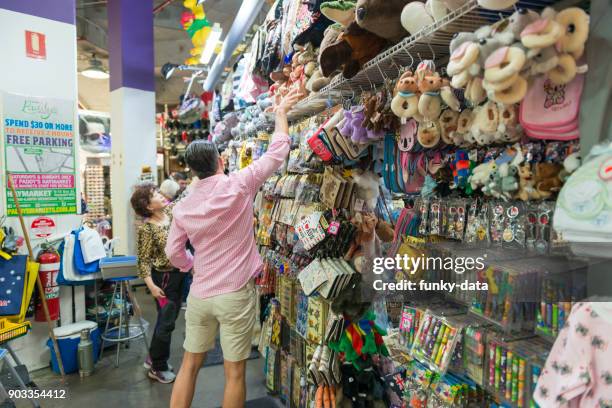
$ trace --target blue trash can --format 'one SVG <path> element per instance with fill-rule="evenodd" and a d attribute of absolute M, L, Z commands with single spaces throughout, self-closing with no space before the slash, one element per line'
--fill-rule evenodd
<path fill-rule="evenodd" d="M 89 321 L 85 320 L 80 322 L 62 326 L 54 329 L 54 333 L 57 339 L 65 373 L 68 374 L 78 372 L 78 345 L 80 342 L 80 334 L 82 330 L 86 329 L 90 330 L 90 339 L 93 343 L 94 363 L 98 360 L 100 349 L 100 331 L 96 322 Z M 60 374 L 59 366 L 57 360 L 53 347 L 52 340 L 49 338 L 46 343 L 50 351 L 51 357 L 51 368 L 55 373 Z"/>

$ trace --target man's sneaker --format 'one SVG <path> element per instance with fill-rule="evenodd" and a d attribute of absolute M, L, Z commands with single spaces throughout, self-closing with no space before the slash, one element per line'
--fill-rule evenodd
<path fill-rule="evenodd" d="M 143 364 L 143 367 L 148 370 L 151 369 L 152 365 L 152 360 L 150 356 L 148 354 Z M 167 363 L 168 369 L 169 371 L 173 371 L 173 366 L 170 365 L 170 363 Z"/>
<path fill-rule="evenodd" d="M 161 371 L 150 369 L 149 369 L 148 373 L 148 377 L 161 383 L 166 384 L 174 382 L 176 376 L 173 372 L 169 371 Z"/>

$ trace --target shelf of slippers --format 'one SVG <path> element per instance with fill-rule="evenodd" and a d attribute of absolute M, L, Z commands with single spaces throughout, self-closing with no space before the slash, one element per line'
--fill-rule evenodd
<path fill-rule="evenodd" d="M 347 79 L 340 74 L 336 75 L 329 84 L 317 93 L 313 93 L 296 104 L 293 110 L 288 114 L 290 122 L 295 122 L 306 117 L 321 113 L 329 106 L 354 97 L 361 92 L 374 89 L 382 85 L 388 79 L 394 80 L 398 78 L 403 68 L 408 67 L 415 68 L 421 60 L 433 60 L 439 65 L 440 71 L 444 73 L 449 54 L 449 45 L 454 34 L 458 32 L 473 31 L 486 24 L 490 24 L 513 13 L 514 9 L 503 11 L 488 10 L 479 6 L 477 0 L 468 0 L 464 5 L 450 12 L 443 18 L 417 32 L 382 52 L 364 65 L 360 71 L 353 78 Z M 555 0 L 520 0 L 516 7 L 539 10 L 559 2 Z"/>

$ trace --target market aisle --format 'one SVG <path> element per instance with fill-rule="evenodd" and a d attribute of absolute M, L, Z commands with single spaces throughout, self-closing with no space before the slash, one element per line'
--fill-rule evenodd
<path fill-rule="evenodd" d="M 59 377 L 46 368 L 33 373 L 34 380 L 42 390 L 65 388 L 68 400 L 46 400 L 40 402 L 43 408 L 86 406 L 88 408 L 107 407 L 111 406 L 122 407 L 168 407 L 172 386 L 157 383 L 147 378 L 146 371 L 143 367 L 144 351 L 141 344 L 134 342 L 130 349 L 121 351 L 119 368 L 114 368 L 115 354 L 115 347 L 108 349 L 102 360 L 97 363 L 95 374 L 81 381 L 78 374 L 67 376 L 67 386 L 61 386 Z M 212 408 L 220 406 L 223 392 L 223 365 L 204 367 L 200 373 L 193 408 Z M 247 400 L 251 401 L 266 396 L 263 373 L 264 359 L 258 358 L 247 362 Z M 178 319 L 173 338 L 170 362 L 177 372 L 183 353 L 182 345 L 185 324 L 183 311 Z M 153 325 L 156 315 L 152 298 L 146 294 L 144 288 L 138 288 L 136 294 L 141 305 L 146 319 Z M 22 402 L 18 407 L 32 406 Z M 265 407 L 272 407 L 267 403 Z"/>

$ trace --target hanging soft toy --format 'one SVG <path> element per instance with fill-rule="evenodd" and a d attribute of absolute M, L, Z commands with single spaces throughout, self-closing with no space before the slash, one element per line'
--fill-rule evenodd
<path fill-rule="evenodd" d="M 418 105 L 418 111 L 426 120 L 435 121 L 440 117 L 442 100 L 440 94 L 440 90 L 442 87 L 442 79 L 436 71 L 430 75 L 426 75 L 423 79 L 419 81 L 419 90 L 421 94 Z"/>
<path fill-rule="evenodd" d="M 459 189 L 463 190 L 470 187 L 468 182 L 473 166 L 473 162 L 469 158 L 468 152 L 459 148 L 455 153 L 453 160 L 451 164 L 451 168 L 453 177 L 453 187 Z M 466 193 L 470 193 L 471 191 L 466 190 Z"/>
<path fill-rule="evenodd" d="M 412 73 L 411 71 L 405 71 L 397 82 L 395 89 L 395 95 L 391 103 L 391 109 L 395 115 L 399 117 L 403 124 L 409 118 L 413 117 L 418 112 L 419 96 L 419 90 L 416 77 Z"/>
<path fill-rule="evenodd" d="M 425 121 L 418 124 L 419 125 L 417 134 L 417 138 L 420 144 L 425 148 L 433 148 L 437 146 L 441 138 L 440 124 L 436 121 Z"/>
<path fill-rule="evenodd" d="M 526 58 L 524 51 L 519 46 L 513 46 L 509 47 L 501 47 L 488 57 L 485 63 L 485 70 L 484 79 L 489 92 L 489 98 L 497 102 L 508 105 L 520 102 L 524 98 L 527 91 L 527 82 L 523 77 L 519 75 L 525 64 Z"/>
<path fill-rule="evenodd" d="M 451 109 L 446 109 L 441 113 L 439 120 L 442 141 L 446 144 L 449 145 L 455 144 L 451 136 L 456 133 L 459 117 L 459 113 L 454 111 Z"/>
<path fill-rule="evenodd" d="M 189 11 L 183 13 L 181 20 L 183 28 L 189 35 L 192 41 L 193 47 L 190 51 L 191 57 L 184 62 L 188 65 L 192 65 L 199 64 L 200 58 L 209 35 L 212 29 L 211 25 L 206 16 L 203 6 L 196 1 L 198 0 L 185 0 L 183 4 Z"/>
<path fill-rule="evenodd" d="M 464 109 L 459 115 L 457 123 L 457 128 L 455 132 L 451 132 L 450 137 L 454 145 L 459 146 L 469 146 L 475 143 L 475 139 L 473 139 L 471 132 L 471 127 L 473 120 L 473 113 L 472 109 Z"/>

